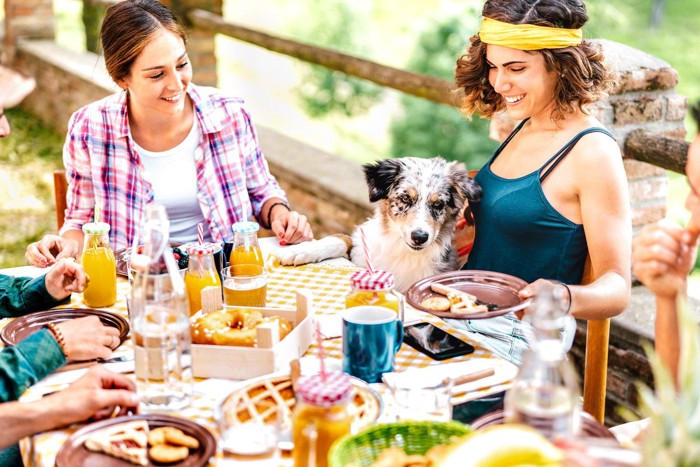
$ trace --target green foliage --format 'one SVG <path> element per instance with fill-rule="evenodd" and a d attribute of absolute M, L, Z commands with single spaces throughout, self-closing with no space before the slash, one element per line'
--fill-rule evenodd
<path fill-rule="evenodd" d="M 346 116 L 354 116 L 365 112 L 378 101 L 382 93 L 382 88 L 370 82 L 315 65 L 307 65 L 299 92 L 304 109 L 311 116 L 316 118 L 337 112 Z M 313 11 L 315 14 L 305 16 L 303 32 L 298 33 L 303 40 L 312 38 L 315 45 L 328 48 L 356 56 L 366 52 L 365 42 L 360 39 L 363 35 L 362 26 L 364 22 L 361 14 L 354 5 L 345 0 L 311 0 L 306 11 Z"/>
<path fill-rule="evenodd" d="M 478 168 L 484 163 L 496 148 L 498 144 L 488 139 L 488 121 L 478 118 L 469 121 L 455 108 L 404 95 L 401 99 L 403 114 L 391 123 L 392 156 L 414 156 L 429 157 L 440 155 L 450 160 L 459 160 L 467 163 L 469 168 Z M 470 15 L 452 16 L 444 21 L 429 25 L 421 35 L 407 68 L 416 72 L 452 80 L 456 59 L 463 53 L 468 42 L 463 31 L 474 30 L 465 23 Z"/>

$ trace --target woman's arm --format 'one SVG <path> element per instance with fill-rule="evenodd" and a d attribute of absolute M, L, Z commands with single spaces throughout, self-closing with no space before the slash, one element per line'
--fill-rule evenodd
<path fill-rule="evenodd" d="M 632 230 L 628 183 L 618 145 L 615 141 L 602 134 L 595 134 L 583 139 L 575 148 L 582 152 L 574 159 L 581 216 L 586 236 L 593 274 L 596 279 L 591 284 L 571 287 L 572 297 L 571 313 L 576 319 L 600 319 L 615 316 L 624 311 L 629 302 L 631 286 L 631 248 Z"/>

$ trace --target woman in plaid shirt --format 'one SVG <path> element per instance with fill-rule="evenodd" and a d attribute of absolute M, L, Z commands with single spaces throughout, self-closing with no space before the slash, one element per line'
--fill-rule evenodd
<path fill-rule="evenodd" d="M 64 150 L 64 163 L 68 180 L 66 220 L 58 235 L 50 235 L 28 246 L 26 256 L 31 265 L 43 267 L 60 258 L 80 255 L 83 242 L 82 225 L 90 221 L 99 210 L 101 220 L 111 225 L 110 244 L 114 250 L 131 246 L 147 203 L 157 202 L 166 206 L 171 222 L 170 240 L 174 242 L 194 241 L 197 237 L 197 223 L 203 222 L 206 241 L 232 241 L 231 225 L 253 215 L 263 227 L 271 228 L 283 245 L 312 239 L 311 228 L 305 216 L 289 209 L 285 194 L 269 171 L 250 117 L 241 99 L 224 95 L 216 89 L 196 86 L 191 82 L 192 70 L 187 56 L 185 31 L 170 11 L 155 0 L 127 0 L 111 7 L 107 12 L 100 32 L 106 68 L 122 91 L 80 109 L 71 118 Z"/>

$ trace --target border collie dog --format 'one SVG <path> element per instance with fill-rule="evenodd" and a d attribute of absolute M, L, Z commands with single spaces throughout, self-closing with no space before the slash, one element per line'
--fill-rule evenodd
<path fill-rule="evenodd" d="M 375 203 L 375 214 L 360 226 L 365 233 L 366 245 L 374 268 L 394 273 L 397 291 L 404 292 L 415 282 L 427 276 L 457 269 L 457 256 L 453 244 L 455 224 L 467 201 L 475 202 L 481 199 L 481 188 L 469 176 L 464 164 L 445 161 L 441 156 L 428 159 L 409 157 L 396 159 L 390 159 L 363 165 L 371 202 Z M 359 266 L 366 266 L 360 231 L 357 227 L 352 236 L 334 235 L 280 249 L 279 258 L 282 265 L 296 265 L 318 262 L 327 258 L 346 257 Z"/>

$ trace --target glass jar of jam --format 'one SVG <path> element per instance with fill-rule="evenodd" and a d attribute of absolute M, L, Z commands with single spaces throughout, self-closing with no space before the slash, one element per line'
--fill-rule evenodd
<path fill-rule="evenodd" d="M 373 274 L 366 270 L 361 270 L 354 273 L 351 277 L 351 290 L 346 297 L 346 308 L 364 305 L 385 307 L 394 310 L 398 315 L 399 311 L 399 299 L 393 291 L 394 285 L 394 275 L 386 271 L 379 270 L 375 270 Z"/>
<path fill-rule="evenodd" d="M 294 409 L 292 425 L 294 449 L 293 453 L 294 465 L 324 467 L 328 466 L 328 455 L 331 445 L 338 439 L 350 433 L 352 418 L 349 408 L 351 397 L 352 387 L 349 376 L 341 372 L 328 372 L 325 377 L 321 374 L 316 374 L 300 377 L 297 383 L 296 393 L 297 401 Z"/>

